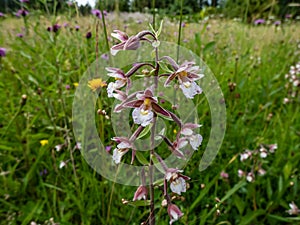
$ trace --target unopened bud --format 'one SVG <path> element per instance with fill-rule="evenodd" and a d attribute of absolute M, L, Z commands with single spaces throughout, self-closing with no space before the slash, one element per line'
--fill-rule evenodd
<path fill-rule="evenodd" d="M 164 199 L 161 204 L 162 207 L 166 207 L 168 204 L 166 199 Z"/>
<path fill-rule="evenodd" d="M 37 94 L 40 95 L 42 94 L 42 92 L 41 88 L 38 88 L 37 90 Z"/>
<path fill-rule="evenodd" d="M 130 202 L 128 200 L 124 199 L 122 199 L 122 203 L 124 204 L 128 204 Z"/>
<path fill-rule="evenodd" d="M 20 101 L 21 106 L 24 106 L 26 103 L 27 99 L 27 95 L 23 94 L 21 97 L 21 103 Z"/>

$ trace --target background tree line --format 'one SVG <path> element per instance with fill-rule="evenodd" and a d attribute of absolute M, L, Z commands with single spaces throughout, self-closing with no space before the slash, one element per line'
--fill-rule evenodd
<path fill-rule="evenodd" d="M 183 0 L 183 14 L 188 15 L 192 15 L 199 14 L 204 8 L 207 12 L 216 13 L 221 13 L 230 18 L 237 17 L 242 17 L 243 20 L 249 22 L 257 18 L 265 18 L 271 15 L 283 18 L 286 14 L 290 14 L 295 17 L 300 15 L 300 5 L 299 0 Z M 103 4 L 103 8 L 109 11 L 116 11 L 114 10 L 129 12 L 144 12 L 151 13 L 153 8 L 153 1 L 147 0 L 98 0 L 96 4 L 96 8 L 99 8 L 99 4 Z M 26 5 L 27 9 L 36 10 L 61 13 L 69 9 L 68 0 L 30 0 Z M 155 0 L 155 7 L 159 12 L 160 14 L 169 15 L 173 17 L 180 14 L 181 0 Z M 19 0 L 0 0 L 0 12 L 12 13 L 20 9 L 22 5 Z M 79 11 L 84 15 L 89 14 L 91 9 L 89 5 L 79 6 Z"/>

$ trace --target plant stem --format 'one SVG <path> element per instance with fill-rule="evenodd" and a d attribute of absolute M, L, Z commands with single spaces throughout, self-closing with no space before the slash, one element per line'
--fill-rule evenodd
<path fill-rule="evenodd" d="M 157 114 L 155 112 L 153 119 L 153 125 L 151 129 L 151 143 L 150 160 L 149 174 L 150 176 L 150 215 L 149 224 L 151 225 L 155 225 L 155 215 L 154 198 L 154 189 L 153 180 L 154 170 L 152 156 L 154 156 L 154 143 L 155 131 Z"/>
<path fill-rule="evenodd" d="M 99 1 L 100 9 L 102 17 L 102 21 L 103 25 L 104 33 L 105 38 L 106 46 L 107 49 L 105 50 L 109 51 L 110 49 L 108 39 L 107 31 L 106 26 L 105 19 L 103 11 L 103 6 L 101 2 L 102 1 Z"/>
<path fill-rule="evenodd" d="M 155 31 L 155 22 L 156 24 L 155 20 L 155 15 L 156 17 L 155 13 L 156 15 L 155 10 L 155 0 L 152 0 L 152 4 L 153 16 L 152 26 Z"/>
<path fill-rule="evenodd" d="M 181 37 L 182 20 L 182 18 L 183 4 L 183 0 L 181 0 L 180 13 L 180 17 L 179 28 L 178 35 L 177 50 L 177 57 L 176 61 L 178 64 L 179 56 L 179 52 Z"/>
<path fill-rule="evenodd" d="M 155 133 L 156 125 L 157 114 L 155 112 L 154 114 L 153 121 L 153 125 L 151 129 L 151 141 L 150 160 L 150 168 L 149 172 L 150 178 L 150 219 L 149 224 L 151 225 L 155 225 L 155 216 L 154 197 L 154 189 L 153 180 L 154 170 L 152 156 L 154 156 Z M 158 48 L 155 48 L 155 63 L 156 63 L 155 67 L 154 82 L 154 86 L 155 92 L 156 92 L 158 85 L 158 79 L 159 65 L 158 61 L 159 59 L 158 52 Z"/>

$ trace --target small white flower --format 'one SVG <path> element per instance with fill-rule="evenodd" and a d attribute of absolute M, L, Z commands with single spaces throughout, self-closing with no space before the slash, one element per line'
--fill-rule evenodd
<path fill-rule="evenodd" d="M 186 192 L 186 184 L 185 180 L 181 177 L 179 177 L 176 179 L 172 182 L 171 181 L 170 187 L 172 191 L 173 192 L 179 194 L 177 195 L 181 195 L 181 192 Z"/>
<path fill-rule="evenodd" d="M 56 145 L 55 148 L 56 151 L 58 152 L 62 149 L 63 145 L 61 143 L 60 145 Z"/>
<path fill-rule="evenodd" d="M 61 169 L 66 166 L 66 162 L 65 161 L 60 161 L 59 168 L 60 169 Z"/>
<path fill-rule="evenodd" d="M 196 94 L 198 94 L 202 93 L 202 89 L 193 81 L 192 82 L 188 81 L 186 82 L 184 82 L 179 85 L 180 89 L 184 92 L 183 93 L 187 98 L 192 99 L 193 99 Z"/>
<path fill-rule="evenodd" d="M 173 204 L 169 204 L 168 206 L 168 210 L 167 210 L 171 220 L 170 220 L 169 224 L 171 225 L 172 224 L 184 215 L 177 206 Z"/>
<path fill-rule="evenodd" d="M 277 143 L 269 145 L 269 151 L 270 153 L 274 153 L 275 151 L 278 147 Z"/>
<path fill-rule="evenodd" d="M 251 172 L 249 172 L 246 177 L 246 180 L 249 182 L 253 182 L 254 180 L 254 174 Z"/>
<path fill-rule="evenodd" d="M 245 176 L 245 172 L 240 169 L 238 171 L 238 175 L 240 178 L 244 176 Z"/>
<path fill-rule="evenodd" d="M 75 146 L 75 149 L 81 150 L 82 146 L 81 142 L 77 142 Z"/>
<path fill-rule="evenodd" d="M 267 152 L 268 154 L 267 150 L 263 147 L 262 146 L 259 150 L 261 159 L 262 158 L 266 158 L 268 156 Z"/>
<path fill-rule="evenodd" d="M 264 176 L 266 173 L 267 172 L 263 169 L 261 167 L 258 171 L 258 173 L 260 176 Z"/>
<path fill-rule="evenodd" d="M 289 205 L 290 209 L 285 212 L 287 212 L 291 215 L 298 215 L 300 212 L 299 208 L 297 206 L 294 202 L 293 202 L 289 203 Z"/>

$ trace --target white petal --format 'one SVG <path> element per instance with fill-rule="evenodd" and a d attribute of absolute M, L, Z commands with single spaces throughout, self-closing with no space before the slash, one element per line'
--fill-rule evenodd
<path fill-rule="evenodd" d="M 189 140 L 190 140 L 190 143 L 193 149 L 195 150 L 199 149 L 198 148 L 201 144 L 203 139 L 201 135 L 199 134 L 195 134 L 197 135 L 192 135 Z"/>
<path fill-rule="evenodd" d="M 153 112 L 151 111 L 141 111 L 143 110 L 139 108 L 135 108 L 132 113 L 132 118 L 133 116 L 134 123 L 139 124 L 141 124 L 141 126 L 145 126 L 144 127 L 150 124 L 153 118 Z"/>
<path fill-rule="evenodd" d="M 131 148 L 132 147 L 130 143 L 126 142 L 125 143 L 124 141 L 120 143 L 116 146 L 120 149 Z"/>
<path fill-rule="evenodd" d="M 193 133 L 192 129 L 188 128 L 183 128 L 181 132 L 181 134 L 189 136 L 193 134 Z"/>
<path fill-rule="evenodd" d="M 61 169 L 66 166 L 66 162 L 62 161 L 61 161 L 59 165 L 59 169 Z"/>
<path fill-rule="evenodd" d="M 177 221 L 179 217 L 178 216 L 178 215 L 175 211 L 171 210 L 170 213 L 173 219 L 171 220 L 176 221 Z"/>
<path fill-rule="evenodd" d="M 109 98 L 113 97 L 113 93 L 115 89 L 114 86 L 114 82 L 110 82 L 108 85 L 107 90 L 108 96 Z"/>
<path fill-rule="evenodd" d="M 114 148 L 113 155 L 113 161 L 117 164 L 119 164 L 121 161 L 122 156 L 125 154 L 126 154 L 127 151 L 121 151 L 120 149 L 116 148 L 115 150 Z"/>
<path fill-rule="evenodd" d="M 119 50 L 110 49 L 110 52 L 112 56 L 114 56 L 119 52 L 117 51 L 121 51 Z"/>

